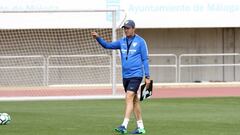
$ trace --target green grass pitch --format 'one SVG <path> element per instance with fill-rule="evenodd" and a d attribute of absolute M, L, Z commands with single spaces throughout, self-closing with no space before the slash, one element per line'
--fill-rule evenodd
<path fill-rule="evenodd" d="M 121 123 L 123 119 L 124 104 L 124 100 L 79 100 L 77 101 L 51 101 L 5 102 L 0 102 L 0 112 L 6 112 L 10 114 L 12 118 L 10 125 L 0 125 L 0 135 L 113 135 L 114 133 L 113 129 Z M 240 134 L 240 98 L 232 98 L 197 98 L 163 99 L 151 99 L 142 103 L 142 108 L 145 127 L 147 132 L 146 135 L 235 135 Z M 135 128 L 135 122 L 132 117 L 128 130 L 129 132 Z"/>

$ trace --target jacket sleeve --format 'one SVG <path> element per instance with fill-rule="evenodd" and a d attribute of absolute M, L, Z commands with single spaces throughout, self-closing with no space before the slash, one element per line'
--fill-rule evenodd
<path fill-rule="evenodd" d="M 149 68 L 149 63 L 148 50 L 147 45 L 145 41 L 146 40 L 142 40 L 141 45 L 141 56 L 144 68 L 145 76 L 146 77 L 150 77 Z"/>
<path fill-rule="evenodd" d="M 96 38 L 96 39 L 101 46 L 107 49 L 120 49 L 120 41 L 119 40 L 114 42 L 106 42 L 103 38 L 100 37 Z"/>

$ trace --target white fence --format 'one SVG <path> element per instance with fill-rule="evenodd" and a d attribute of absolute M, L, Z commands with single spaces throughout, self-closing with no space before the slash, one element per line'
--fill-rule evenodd
<path fill-rule="evenodd" d="M 111 61 L 111 56 L 106 54 L 102 54 L 100 55 L 52 55 L 47 58 L 47 66 L 46 64 L 47 70 L 46 68 L 47 74 L 46 78 L 47 82 L 47 86 L 52 85 L 75 85 L 79 84 L 76 80 L 82 80 L 78 78 L 74 78 L 77 76 L 82 78 L 85 80 L 85 84 L 89 84 L 98 80 L 95 79 L 101 74 L 104 74 L 104 70 L 109 76 L 108 76 L 104 78 L 98 78 L 101 79 L 108 79 L 107 83 L 111 84 L 111 77 L 112 79 L 111 72 L 112 70 L 111 65 L 112 59 Z M 64 76 L 69 76 L 73 81 L 74 79 L 76 83 L 77 84 L 73 84 L 70 82 L 62 82 L 62 84 L 57 83 L 53 84 L 49 83 L 52 82 L 57 82 L 53 79 L 58 80 L 58 78 L 54 77 L 57 74 L 51 74 L 51 72 L 55 72 L 58 71 L 58 73 L 62 73 L 63 77 L 64 79 Z M 64 70 L 65 73 L 60 72 L 62 71 L 60 70 Z M 70 77 L 69 74 L 73 74 Z M 89 80 L 86 79 L 89 78 Z M 78 69 L 76 70 L 73 69 Z"/>
<path fill-rule="evenodd" d="M 30 69 L 39 68 L 42 70 L 40 74 L 41 74 L 41 82 L 37 82 L 39 86 L 62 85 L 70 85 L 89 84 L 101 74 L 107 73 L 101 80 L 107 80 L 103 84 L 111 85 L 113 76 L 112 71 L 112 56 L 104 54 L 102 55 L 52 55 L 45 58 L 42 56 L 0 56 L 0 60 L 8 58 L 5 62 L 1 62 L 0 69 L 5 69 L 10 73 L 13 71 L 10 69 L 20 69 L 18 68 L 26 69 Z M 157 61 L 161 58 L 166 57 L 172 58 L 172 64 L 160 64 L 155 62 L 154 64 L 150 64 L 150 68 L 172 68 L 175 70 L 174 82 L 178 81 L 177 80 L 177 56 L 173 54 L 150 54 L 149 56 L 150 58 L 155 57 L 159 57 L 154 59 L 158 60 Z M 87 76 L 91 75 L 87 83 L 82 82 L 80 83 L 75 80 L 81 81 L 81 79 L 75 77 L 77 76 L 83 78 L 86 80 Z M 72 77 L 73 82 L 68 82 L 66 78 L 68 77 Z M 26 70 L 25 73 L 27 72 L 31 73 L 36 71 L 30 70 Z M 14 71 L 14 75 L 21 74 L 17 71 Z M 38 76 L 31 76 L 32 79 L 40 77 Z M 116 65 L 116 67 L 120 69 L 121 65 Z M 33 60 L 36 58 L 42 58 L 39 60 Z M 84 75 L 87 71 L 92 72 Z M 59 78 L 62 78 L 62 81 L 59 81 Z M 32 64 L 26 64 L 26 62 L 30 63 Z M 97 76 L 95 72 L 99 73 Z M 25 60 L 19 60 L 20 58 Z M 17 59 L 14 62 L 13 59 Z M 33 65 L 37 63 L 39 65 Z M 122 78 L 119 75 L 118 78 Z M 95 69 L 94 71 L 90 69 Z M 25 77 L 30 77 L 29 75 Z M 83 71 L 83 73 L 80 72 Z M 1 79 L 4 80 L 4 78 Z"/>
<path fill-rule="evenodd" d="M 196 57 L 207 58 L 215 56 L 219 58 L 220 56 L 223 60 L 225 59 L 221 57 L 228 56 L 234 56 L 232 57 L 240 56 L 240 54 L 238 53 L 226 53 L 224 54 L 181 54 L 179 57 L 179 61 L 178 78 L 178 82 L 181 82 L 182 74 L 182 68 L 186 68 L 203 67 L 229 67 L 240 66 L 240 63 L 235 63 L 235 61 L 232 63 L 227 63 L 227 64 L 223 62 L 224 63 L 214 64 L 212 63 L 208 64 L 210 63 L 204 64 L 182 64 L 183 58 L 191 58 Z"/>
<path fill-rule="evenodd" d="M 46 77 L 47 76 L 46 72 L 47 68 L 46 65 L 46 60 L 44 56 L 38 55 L 34 55 L 30 56 L 0 56 L 0 85 L 1 87 L 3 82 L 5 85 L 3 86 L 12 86 L 16 85 L 21 86 L 42 86 L 46 85 L 47 82 Z"/>
<path fill-rule="evenodd" d="M 178 60 L 176 55 L 174 54 L 149 54 L 149 62 L 150 60 L 149 68 L 151 69 L 153 68 L 158 70 L 161 69 L 172 68 L 174 71 L 174 76 L 169 78 L 173 78 L 170 80 L 174 80 L 171 82 L 177 82 L 178 78 Z M 160 76 L 153 76 L 155 75 L 151 76 L 151 80 L 152 78 L 155 82 L 156 83 L 160 83 L 159 79 L 158 78 L 158 77 L 162 78 L 161 74 Z M 167 58 L 167 60 L 171 59 L 171 63 L 161 62 L 162 59 L 164 61 L 163 57 L 164 58 L 166 58 L 165 61 Z M 120 63 L 116 65 L 116 68 L 118 68 L 118 70 L 121 70 L 121 66 L 122 67 Z M 153 74 L 155 73 L 151 73 L 149 74 Z M 165 69 L 164 71 L 166 71 Z M 120 62 L 120 59 L 119 60 Z"/>
<path fill-rule="evenodd" d="M 177 70 L 178 66 L 178 60 L 176 55 L 174 54 L 149 54 L 150 59 L 151 61 L 151 58 L 155 57 L 159 57 L 155 60 L 159 61 L 160 59 L 160 58 L 164 57 L 173 58 L 173 63 L 167 64 L 151 64 L 149 65 L 151 69 L 152 68 L 159 68 L 157 69 L 162 68 L 173 68 L 175 70 L 175 74 L 174 79 L 176 83 L 178 80 L 178 68 Z M 153 72 L 152 74 L 154 74 Z M 152 79 L 154 79 L 153 77 Z M 161 75 L 160 76 L 161 78 Z"/>
<path fill-rule="evenodd" d="M 0 56 L 0 70 L 1 76 L 0 83 L 4 83 L 4 79 L 9 79 L 11 83 L 7 82 L 10 86 L 20 83 L 24 86 L 28 86 L 29 85 L 25 85 L 29 80 L 32 81 L 36 78 L 37 86 L 64 85 L 81 84 L 91 84 L 92 79 L 96 79 L 97 84 L 106 84 L 110 85 L 113 84 L 112 78 L 117 77 L 112 74 L 113 67 L 112 62 L 112 55 L 102 55 L 51 55 L 46 58 L 43 56 Z M 226 54 L 182 54 L 178 57 L 174 54 L 149 54 L 149 58 L 156 57 L 160 57 L 153 60 L 157 63 L 152 63 L 150 58 L 150 68 L 158 68 L 156 69 L 165 68 L 174 68 L 174 76 L 172 76 L 175 80 L 171 82 L 182 82 L 183 75 L 182 72 L 183 68 L 208 67 L 229 67 L 240 66 L 240 63 L 235 62 L 233 63 L 193 63 L 195 64 L 183 62 L 184 59 L 190 59 L 194 57 L 208 58 L 209 57 L 218 57 L 220 58 L 228 56 L 236 57 L 240 55 L 239 53 L 230 53 Z M 166 64 L 165 62 L 164 64 L 158 63 L 159 59 L 164 57 L 168 57 L 174 60 Z M 74 78 L 71 80 L 79 80 L 79 76 L 85 79 L 83 83 L 75 81 L 75 82 L 68 81 L 66 78 Z M 60 84 L 57 79 L 60 76 L 54 77 L 60 72 L 62 80 L 61 79 Z M 83 73 L 88 72 L 87 75 L 92 74 L 87 80 Z M 100 76 L 98 79 L 98 74 L 96 77 L 96 73 L 105 74 L 105 76 Z M 152 77 L 157 76 L 162 76 L 152 73 Z M 116 68 L 120 68 L 122 65 L 116 65 Z M 37 69 L 38 74 L 30 73 L 28 72 L 36 72 Z M 13 81 L 15 77 L 18 80 Z M 65 70 L 63 74 L 61 70 Z M 80 69 L 83 72 L 79 73 Z M 32 75 L 30 76 L 24 76 L 25 75 Z M 22 76 L 25 79 L 21 79 Z M 0 87 L 4 85 L 0 84 Z M 32 86 L 31 83 L 29 86 Z M 88 70 L 84 69 L 88 68 Z"/>

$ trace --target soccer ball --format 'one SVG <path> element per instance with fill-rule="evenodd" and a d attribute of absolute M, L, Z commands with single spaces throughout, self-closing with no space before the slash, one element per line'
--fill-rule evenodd
<path fill-rule="evenodd" d="M 0 125 L 5 125 L 10 123 L 11 119 L 10 115 L 6 113 L 0 113 Z"/>

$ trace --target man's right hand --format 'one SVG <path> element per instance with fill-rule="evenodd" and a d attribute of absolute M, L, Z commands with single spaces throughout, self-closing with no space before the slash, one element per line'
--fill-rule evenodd
<path fill-rule="evenodd" d="M 149 79 L 145 78 L 146 88 L 148 89 L 151 82 L 150 77 Z"/>
<path fill-rule="evenodd" d="M 91 35 L 94 37 L 92 38 L 96 38 L 95 39 L 99 37 L 98 33 L 96 32 L 91 32 Z"/>

